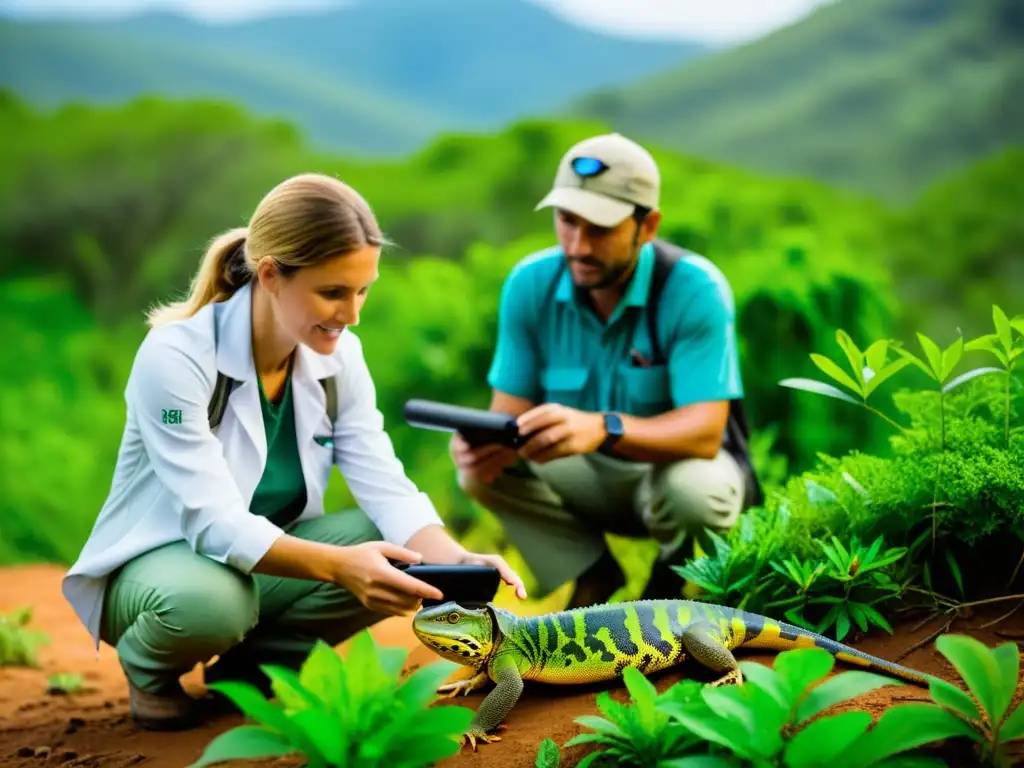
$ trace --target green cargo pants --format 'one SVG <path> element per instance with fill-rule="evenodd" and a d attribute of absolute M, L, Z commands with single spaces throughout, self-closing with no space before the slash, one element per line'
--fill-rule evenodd
<path fill-rule="evenodd" d="M 179 677 L 216 656 L 221 657 L 211 670 L 221 670 L 218 679 L 255 677 L 254 682 L 265 682 L 257 665 L 271 663 L 298 669 L 318 638 L 334 646 L 384 617 L 365 608 L 352 594 L 334 584 L 256 574 L 249 575 L 193 552 L 184 540 L 164 546 L 133 559 L 112 575 L 105 598 L 101 638 L 116 648 L 123 671 L 139 690 L 157 693 L 176 683 Z M 295 524 L 288 532 L 304 539 L 339 545 L 351 545 L 383 538 L 363 511 L 354 509 Z"/>
<path fill-rule="evenodd" d="M 651 538 L 658 543 L 661 559 L 671 557 L 701 527 L 721 532 L 733 526 L 742 510 L 745 478 L 735 459 L 723 449 L 713 460 L 691 459 L 660 465 L 626 461 L 596 453 L 563 458 L 541 465 L 529 463 L 526 468 L 512 467 L 489 485 L 460 473 L 458 482 L 465 493 L 495 514 L 538 582 L 541 597 L 585 572 L 607 549 L 604 533 L 636 538 Z"/>

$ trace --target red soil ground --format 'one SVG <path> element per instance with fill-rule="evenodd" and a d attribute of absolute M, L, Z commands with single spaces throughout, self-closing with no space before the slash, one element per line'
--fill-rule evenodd
<path fill-rule="evenodd" d="M 214 736 L 244 722 L 239 714 L 220 717 L 200 729 L 177 733 L 157 733 L 136 729 L 128 715 L 127 689 L 112 649 L 103 645 L 98 660 L 88 637 L 59 592 L 61 570 L 47 565 L 0 569 L 0 614 L 28 604 L 34 608 L 33 627 L 49 634 L 53 641 L 39 650 L 42 669 L 0 668 L 0 765 L 16 768 L 39 768 L 59 765 L 65 768 L 182 768 L 197 759 Z M 582 714 L 596 714 L 595 687 L 580 689 L 527 684 L 522 698 L 507 719 L 501 742 L 481 745 L 475 754 L 470 748 L 444 762 L 445 768 L 459 768 L 485 765 L 491 768 L 532 768 L 542 738 L 552 737 L 560 746 L 584 729 L 572 721 Z M 951 631 L 970 633 L 991 646 L 1024 636 L 1024 610 L 988 629 L 979 626 L 1008 609 L 1000 605 L 997 611 L 957 621 Z M 913 632 L 913 622 L 897 626 L 895 638 L 880 632 L 854 644 L 857 648 L 892 659 L 945 623 L 939 619 Z M 437 658 L 417 642 L 410 629 L 410 619 L 391 619 L 375 627 L 374 636 L 382 643 L 410 647 L 409 666 L 414 668 Z M 927 691 L 910 685 L 876 691 L 856 699 L 854 705 L 877 715 L 894 703 L 927 700 Z M 901 661 L 959 684 L 957 674 L 930 642 Z M 71 696 L 51 695 L 46 692 L 48 676 L 58 672 L 79 672 L 92 690 Z M 280 759 L 225 763 L 233 768 L 261 766 L 300 766 L 301 759 Z M 685 664 L 678 670 L 652 678 L 660 691 L 694 670 Z M 950 767 L 975 764 L 963 750 L 941 752 Z M 584 748 L 563 749 L 563 765 L 572 765 L 585 754 Z M 201 676 L 197 671 L 183 678 L 188 689 L 196 693 L 202 690 Z M 740 653 L 736 654 L 771 665 L 773 653 Z M 629 699 L 621 682 L 606 686 L 619 701 Z M 476 709 L 484 694 L 475 694 L 458 702 Z M 1024 766 L 1024 749 L 1020 749 L 1018 763 Z M 1018 686 L 1018 701 L 1024 686 Z"/>

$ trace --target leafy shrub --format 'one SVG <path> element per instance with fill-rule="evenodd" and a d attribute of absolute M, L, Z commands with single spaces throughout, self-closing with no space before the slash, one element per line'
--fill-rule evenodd
<path fill-rule="evenodd" d="M 894 341 L 881 340 L 862 350 L 841 329 L 835 335 L 848 367 L 815 353 L 812 360 L 834 383 L 803 379 L 784 379 L 784 386 L 827 396 L 864 409 L 893 427 L 888 456 L 876 456 L 855 450 L 838 457 L 819 454 L 818 466 L 773 488 L 764 507 L 749 511 L 726 537 L 708 536 L 712 544 L 707 555 L 676 569 L 680 575 L 703 590 L 700 598 L 774 616 L 777 608 L 793 623 L 842 639 L 854 625 L 865 631 L 873 624 L 889 630 L 884 605 L 922 583 L 928 592 L 939 575 L 963 596 L 987 588 L 999 569 L 990 565 L 1001 552 L 987 549 L 993 542 L 1024 547 L 1024 429 L 1016 425 L 1023 388 L 1013 369 L 1024 350 L 1024 316 L 1009 320 L 999 307 L 992 308 L 996 332 L 971 341 L 961 339 L 943 349 L 920 333 L 921 358 Z M 877 402 L 881 385 L 906 372 L 925 373 L 932 384 L 919 390 L 900 389 L 891 397 L 898 415 L 888 416 Z M 957 376 L 956 368 L 969 353 L 991 354 L 999 365 L 975 367 Z M 961 567 L 957 559 L 985 549 L 986 568 Z M 1021 555 L 1004 558 L 1007 573 Z"/>
<path fill-rule="evenodd" d="M 251 684 L 229 681 L 211 683 L 209 687 L 228 697 L 241 711 L 259 724 L 244 724 L 220 735 L 209 744 L 195 767 L 210 765 L 224 760 L 303 754 L 310 768 L 353 766 L 426 766 L 457 753 L 474 711 L 453 704 L 430 708 L 436 689 L 458 665 L 444 660 L 422 667 L 400 682 L 401 670 L 408 652 L 405 648 L 378 647 L 366 629 L 353 638 L 350 653 L 345 661 L 328 645 L 319 641 L 298 672 L 272 665 L 260 667 L 270 679 L 277 704 L 267 700 Z"/>
<path fill-rule="evenodd" d="M 741 686 L 710 687 L 693 680 L 682 680 L 659 695 L 651 682 L 633 668 L 624 669 L 624 680 L 630 692 L 631 704 L 616 704 L 605 694 L 599 694 L 598 705 L 604 717 L 579 717 L 576 722 L 594 731 L 576 736 L 564 745 L 598 744 L 601 748 L 587 755 L 578 765 L 602 765 L 607 761 L 640 767 L 701 768 L 715 766 L 772 765 L 790 768 L 856 768 L 896 764 L 889 759 L 947 738 L 967 735 L 968 726 L 935 703 L 906 703 L 889 708 L 872 727 L 872 714 L 855 709 L 826 715 L 828 709 L 880 687 L 905 685 L 902 681 L 866 671 L 845 671 L 830 677 L 835 659 L 821 648 L 784 651 L 776 656 L 773 669 L 755 662 L 739 662 L 745 681 Z M 913 765 L 932 766 L 944 763 L 921 757 Z"/>

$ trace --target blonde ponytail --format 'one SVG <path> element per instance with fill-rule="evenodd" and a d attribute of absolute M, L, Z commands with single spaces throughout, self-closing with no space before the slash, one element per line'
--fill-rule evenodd
<path fill-rule="evenodd" d="M 185 299 L 155 307 L 147 315 L 148 326 L 152 328 L 171 322 L 191 317 L 206 304 L 226 299 L 246 282 L 246 274 L 250 268 L 247 262 L 244 247 L 248 232 L 246 227 L 231 229 L 219 235 L 211 241 L 203 257 L 198 271 L 193 278 L 189 294 Z"/>
<path fill-rule="evenodd" d="M 340 180 L 322 174 L 306 173 L 286 179 L 269 192 L 258 205 L 247 227 L 232 229 L 216 237 L 209 245 L 186 298 L 154 308 L 146 315 L 150 328 L 170 322 L 189 318 L 207 304 L 226 300 L 254 277 L 257 268 L 264 258 L 270 258 L 279 273 L 289 276 L 297 270 L 345 255 L 367 245 L 381 247 L 388 243 L 368 203 L 357 191 Z"/>

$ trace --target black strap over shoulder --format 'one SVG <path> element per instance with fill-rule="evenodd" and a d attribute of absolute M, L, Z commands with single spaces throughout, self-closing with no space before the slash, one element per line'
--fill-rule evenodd
<path fill-rule="evenodd" d="M 220 425 L 230 396 L 239 382 L 218 371 L 216 382 L 208 406 L 208 418 L 211 431 Z M 326 410 L 332 424 L 336 422 L 338 409 L 338 386 L 335 376 L 318 380 L 325 392 L 326 400 Z M 216 346 L 218 334 L 218 324 L 217 311 L 220 307 L 215 307 L 213 322 L 214 340 Z"/>
<path fill-rule="evenodd" d="M 746 476 L 745 507 L 760 505 L 764 502 L 764 494 L 751 459 L 749 451 L 750 427 L 743 400 L 738 398 L 730 400 L 729 414 L 722 445 L 738 461 Z M 666 284 L 675 264 L 686 254 L 686 250 L 658 238 L 652 242 L 655 258 L 648 295 L 646 310 L 653 365 L 666 363 L 658 335 L 657 326 L 658 307 Z"/>

